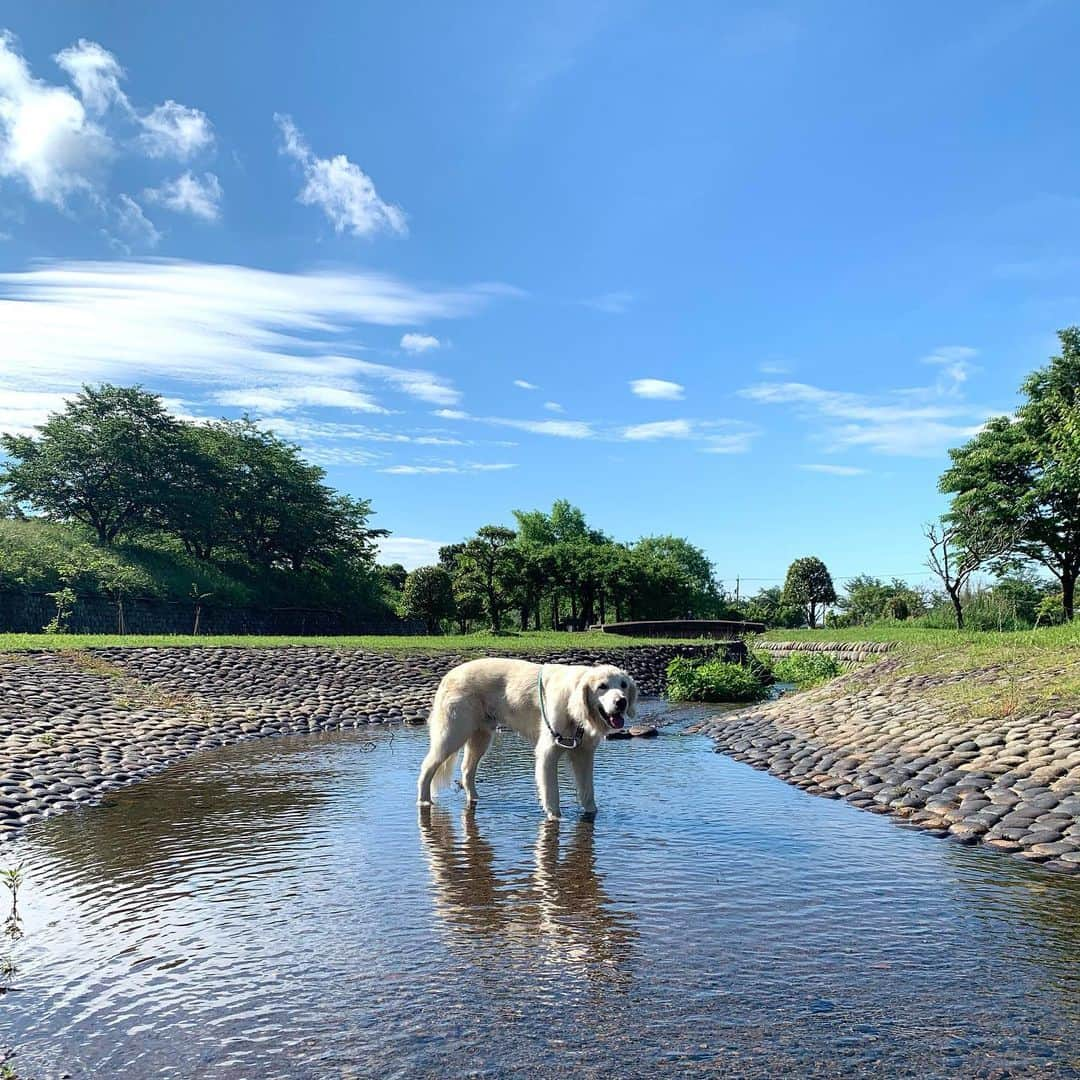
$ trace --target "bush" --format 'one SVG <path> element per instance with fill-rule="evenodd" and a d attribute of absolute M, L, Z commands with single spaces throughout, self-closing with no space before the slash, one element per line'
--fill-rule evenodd
<path fill-rule="evenodd" d="M 777 682 L 790 683 L 801 689 L 812 687 L 837 676 L 841 671 L 840 665 L 836 660 L 821 653 L 796 653 L 774 660 L 772 666 L 774 676 Z"/>
<path fill-rule="evenodd" d="M 685 658 L 674 658 L 667 667 L 666 695 L 672 700 L 710 702 L 753 702 L 761 700 L 768 696 L 768 689 L 749 667 L 716 659 L 702 661 Z"/>

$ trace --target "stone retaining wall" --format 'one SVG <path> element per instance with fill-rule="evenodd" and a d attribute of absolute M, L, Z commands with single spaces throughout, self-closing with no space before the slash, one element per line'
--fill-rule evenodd
<path fill-rule="evenodd" d="M 441 676 L 467 656 L 433 652 L 397 653 L 315 647 L 251 648 L 177 647 L 173 648 L 104 648 L 81 653 L 57 652 L 0 655 L 0 837 L 11 836 L 38 819 L 96 799 L 111 790 L 154 773 L 191 752 L 255 737 L 358 727 L 368 723 L 424 721 Z M 631 672 L 646 695 L 662 691 L 664 670 L 672 657 L 714 655 L 718 645 L 619 646 L 534 654 L 523 658 L 555 663 L 616 663 Z M 734 658 L 742 643 L 732 643 L 727 649 Z"/>
<path fill-rule="evenodd" d="M 754 648 L 765 651 L 778 658 L 795 653 L 821 653 L 833 659 L 844 662 L 861 662 L 877 658 L 896 649 L 897 642 L 857 642 L 801 640 L 776 641 L 772 640 L 759 640 L 754 643 Z"/>

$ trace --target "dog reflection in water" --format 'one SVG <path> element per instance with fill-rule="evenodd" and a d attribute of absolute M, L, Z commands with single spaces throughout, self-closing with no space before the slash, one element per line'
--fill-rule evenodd
<path fill-rule="evenodd" d="M 617 914 L 595 867 L 594 824 L 582 819 L 569 829 L 555 820 L 540 823 L 533 851 L 533 870 L 526 876 L 507 863 L 497 872 L 495 849 L 483 835 L 471 808 L 461 814 L 462 827 L 460 836 L 449 813 L 437 807 L 421 807 L 419 816 L 420 830 L 430 869 L 437 912 L 450 927 L 471 932 L 460 937 L 467 948 L 473 933 L 501 939 L 513 953 L 519 945 L 527 961 L 535 962 L 534 948 L 541 950 L 541 960 L 607 978 L 617 978 L 618 969 L 626 962 L 637 933 L 629 913 Z"/>

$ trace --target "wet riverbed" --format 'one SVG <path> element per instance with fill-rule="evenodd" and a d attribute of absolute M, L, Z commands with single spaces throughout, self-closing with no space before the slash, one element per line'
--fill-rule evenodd
<path fill-rule="evenodd" d="M 425 731 L 380 730 L 253 742 L 197 756 L 97 807 L 44 822 L 3 852 L 6 866 L 23 859 L 22 939 L 0 947 L 17 968 L 0 1003 L 0 1044 L 17 1049 L 11 1063 L 20 1077 L 282 1077 L 820 1075 L 957 1076 L 1080 1075 L 1080 882 L 909 831 L 845 805 L 814 798 L 713 753 L 706 739 L 674 735 L 606 745 L 598 758 L 598 820 L 582 822 L 563 778 L 564 822 L 544 824 L 535 803 L 527 748 L 502 734 L 480 768 L 481 806 L 468 816 L 459 791 L 422 816 L 413 803 L 416 769 L 425 749 Z"/>

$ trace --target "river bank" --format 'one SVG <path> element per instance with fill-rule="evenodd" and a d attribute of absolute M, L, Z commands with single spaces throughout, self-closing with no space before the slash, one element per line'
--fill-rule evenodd
<path fill-rule="evenodd" d="M 123 647 L 0 654 L 0 839 L 13 837 L 31 823 L 90 802 L 155 773 L 195 752 L 254 738 L 425 720 L 440 677 L 472 654 L 453 651 L 379 651 L 323 646 L 260 648 L 213 647 L 203 644 L 198 647 L 134 648 Z M 660 694 L 667 663 L 675 656 L 712 655 L 717 645 L 666 644 L 616 645 L 518 653 L 523 658 L 552 663 L 617 663 L 634 675 L 644 694 Z"/>
<path fill-rule="evenodd" d="M 1080 871 L 1080 663 L 1074 651 L 1024 652 L 1012 661 L 999 652 L 942 652 L 888 642 L 763 642 L 775 656 L 798 650 L 828 651 L 852 666 L 846 674 L 820 688 L 716 716 L 692 729 L 713 738 L 718 750 L 808 791 L 894 817 L 914 827 L 967 843 L 979 843 L 1063 871 Z M 318 646 L 253 648 L 201 647 L 128 648 L 0 654 L 0 838 L 13 837 L 29 824 L 102 797 L 198 751 L 255 738 L 424 720 L 440 677 L 471 654 L 454 651 L 379 651 Z M 711 654 L 714 644 L 642 644 L 539 651 L 517 655 L 550 663 L 617 663 L 632 673 L 647 696 L 662 693 L 664 668 L 673 656 Z"/>
<path fill-rule="evenodd" d="M 894 816 L 905 824 L 964 843 L 982 843 L 1003 852 L 1065 872 L 1080 872 L 1080 699 L 1076 692 L 1080 660 L 1075 652 L 1029 650 L 1014 657 L 986 652 L 937 649 L 888 648 L 883 659 L 865 664 L 819 688 L 719 716 L 693 728 L 714 740 L 717 751 L 770 773 L 815 795 L 845 800 L 862 809 Z M 875 645 L 817 640 L 813 648 L 874 656 Z M 808 646 L 805 638 L 793 643 L 768 642 L 775 655 Z"/>

